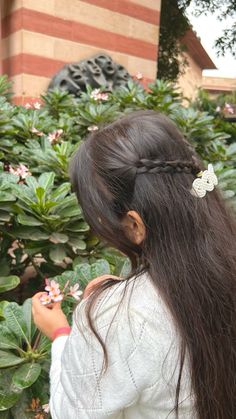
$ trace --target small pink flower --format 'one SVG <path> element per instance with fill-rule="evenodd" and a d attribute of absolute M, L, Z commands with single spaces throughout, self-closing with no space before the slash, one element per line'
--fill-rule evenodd
<path fill-rule="evenodd" d="M 44 135 L 45 134 L 34 127 L 32 127 L 31 132 L 37 135 L 37 136 L 41 136 L 40 137 Z"/>
<path fill-rule="evenodd" d="M 80 289 L 79 291 L 79 286 L 80 286 L 78 283 L 76 284 L 75 285 L 70 287 L 70 290 L 69 295 L 73 296 L 76 300 L 79 300 L 81 295 L 82 295 L 83 292 Z"/>
<path fill-rule="evenodd" d="M 55 280 L 50 280 L 52 281 L 47 280 L 47 284 L 45 288 L 46 291 L 51 292 L 59 291 L 60 294 L 60 290 L 59 285 Z"/>
<path fill-rule="evenodd" d="M 137 80 L 142 80 L 143 78 L 143 74 L 140 72 L 138 72 L 135 77 Z"/>
<path fill-rule="evenodd" d="M 88 127 L 87 130 L 90 131 L 94 131 L 98 130 L 98 126 L 94 125 L 92 125 Z"/>
<path fill-rule="evenodd" d="M 51 282 L 47 281 L 47 286 L 46 284 L 45 290 L 48 291 L 49 295 L 51 299 L 51 301 L 55 302 L 62 301 L 63 299 L 63 294 L 61 294 L 60 285 L 54 280 L 49 281 Z"/>
<path fill-rule="evenodd" d="M 51 296 L 49 294 L 45 294 L 41 296 L 40 299 L 41 304 L 46 305 L 51 303 L 52 301 Z"/>
<path fill-rule="evenodd" d="M 24 179 L 28 176 L 32 174 L 31 173 L 27 167 L 25 165 L 21 164 L 18 167 L 14 168 L 11 166 L 9 166 L 9 171 L 10 173 L 18 176 L 22 179 Z"/>
<path fill-rule="evenodd" d="M 63 130 L 61 129 L 59 129 L 52 132 L 53 133 L 48 134 L 48 138 L 51 144 L 52 144 L 56 143 L 59 138 L 60 138 L 63 133 Z"/>
<path fill-rule="evenodd" d="M 27 103 L 23 106 L 27 109 L 31 109 L 32 107 L 33 106 L 29 103 Z"/>
<path fill-rule="evenodd" d="M 225 107 L 224 108 L 225 112 L 229 113 L 230 114 L 234 114 L 234 110 L 231 104 L 227 103 L 225 103 Z"/>
<path fill-rule="evenodd" d="M 96 101 L 100 101 L 98 100 L 104 101 L 108 100 L 109 96 L 107 93 L 104 93 L 99 90 L 101 89 L 94 89 L 91 93 L 90 97 Z"/>
<path fill-rule="evenodd" d="M 50 292 L 49 295 L 51 298 L 53 302 L 59 302 L 63 300 L 63 295 L 60 293 L 55 292 L 53 293 Z"/>

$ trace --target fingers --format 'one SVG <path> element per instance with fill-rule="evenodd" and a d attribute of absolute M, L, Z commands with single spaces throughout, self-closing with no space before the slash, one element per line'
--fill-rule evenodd
<path fill-rule="evenodd" d="M 47 295 L 47 293 L 45 292 L 37 292 L 32 298 L 32 312 L 35 313 L 35 311 L 41 311 L 46 309 L 57 310 L 61 310 L 61 301 L 53 303 L 53 302 L 49 304 L 45 305 L 40 301 L 40 299 L 43 295 Z"/>
<path fill-rule="evenodd" d="M 61 301 L 53 303 L 52 304 L 52 310 L 61 310 Z"/>
<path fill-rule="evenodd" d="M 41 307 L 42 307 L 42 305 L 40 299 L 43 295 L 48 294 L 45 292 L 39 292 L 35 294 L 32 298 L 32 307 L 36 308 Z"/>

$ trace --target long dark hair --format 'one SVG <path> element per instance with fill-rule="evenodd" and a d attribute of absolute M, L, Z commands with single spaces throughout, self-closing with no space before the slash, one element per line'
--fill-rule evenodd
<path fill-rule="evenodd" d="M 192 183 L 196 175 L 202 168 L 202 164 L 176 127 L 167 117 L 152 111 L 138 111 L 130 114 L 91 134 L 79 148 L 71 165 L 71 179 L 86 219 L 94 231 L 107 242 L 119 249 L 131 259 L 134 273 L 141 268 L 146 270 L 168 306 L 181 337 L 179 381 L 176 390 L 176 399 L 175 410 L 178 417 L 178 403 L 181 384 L 181 374 L 186 352 L 189 356 L 191 382 L 196 402 L 195 409 L 200 419 L 236 419 L 236 248 L 235 244 L 236 232 L 235 221 L 224 203 L 218 190 L 211 191 L 203 198 L 197 198 L 190 193 Z M 147 233 L 144 242 L 139 246 L 132 243 L 127 237 L 121 223 L 122 217 L 130 210 L 137 211 L 145 224 Z M 92 299 L 96 299 L 98 294 L 94 292 Z"/>

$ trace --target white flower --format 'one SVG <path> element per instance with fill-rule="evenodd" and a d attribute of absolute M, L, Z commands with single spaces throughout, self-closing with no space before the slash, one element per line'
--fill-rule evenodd
<path fill-rule="evenodd" d="M 34 109 L 39 110 L 41 108 L 41 104 L 38 102 L 34 102 L 33 105 Z"/>
<path fill-rule="evenodd" d="M 46 305 L 51 303 L 52 301 L 52 300 L 50 295 L 45 293 L 45 294 L 40 297 L 40 301 L 42 305 Z"/>
<path fill-rule="evenodd" d="M 80 290 L 79 289 L 80 285 L 78 283 L 76 284 L 75 285 L 70 287 L 70 290 L 69 295 L 73 296 L 76 300 L 79 300 L 81 295 L 84 293 Z"/>
<path fill-rule="evenodd" d="M 142 80 L 143 78 L 143 74 L 140 72 L 138 72 L 135 77 L 136 77 L 137 80 Z"/>
<path fill-rule="evenodd" d="M 90 126 L 86 129 L 89 131 L 94 131 L 98 130 L 98 126 L 94 125 Z"/>

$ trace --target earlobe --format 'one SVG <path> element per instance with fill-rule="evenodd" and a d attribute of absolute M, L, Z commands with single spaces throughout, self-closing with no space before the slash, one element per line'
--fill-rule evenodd
<path fill-rule="evenodd" d="M 146 234 L 146 229 L 143 221 L 139 214 L 135 211 L 134 210 L 130 210 L 123 219 L 122 222 L 126 234 L 129 239 L 134 243 L 138 245 L 139 245 L 144 241 Z"/>

